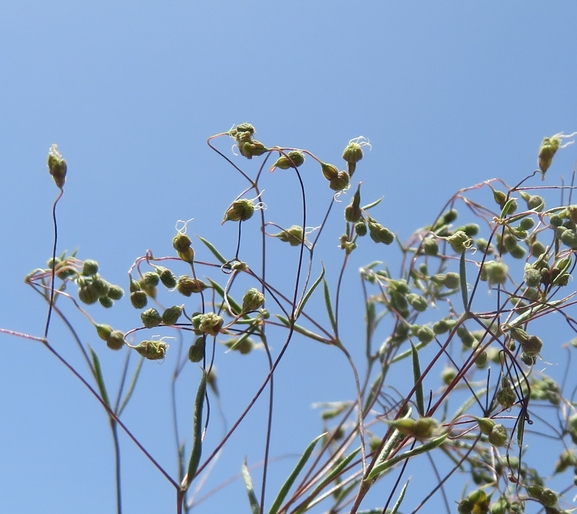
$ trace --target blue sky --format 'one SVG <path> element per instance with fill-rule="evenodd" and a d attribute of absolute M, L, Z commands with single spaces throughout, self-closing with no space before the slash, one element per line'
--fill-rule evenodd
<path fill-rule="evenodd" d="M 343 148 L 352 137 L 367 135 L 373 146 L 359 167 L 367 200 L 385 195 L 374 215 L 403 238 L 429 222 L 455 190 L 498 176 L 513 184 L 535 169 L 537 150 L 544 136 L 577 130 L 577 78 L 574 36 L 577 5 L 569 0 L 546 5 L 542 2 L 339 2 L 221 2 L 39 2 L 34 0 L 1 4 L 0 63 L 0 131 L 4 147 L 0 199 L 2 252 L 0 326 L 41 336 L 46 306 L 22 281 L 25 275 L 49 259 L 52 243 L 51 206 L 57 192 L 44 165 L 49 146 L 56 142 L 70 167 L 64 196 L 59 207 L 60 251 L 78 248 L 80 258 L 98 259 L 104 277 L 126 288 L 126 273 L 135 258 L 151 248 L 155 255 L 170 255 L 176 220 L 193 218 L 190 233 L 203 235 L 226 248 L 235 234 L 233 226 L 219 227 L 223 212 L 246 184 L 205 144 L 206 138 L 247 120 L 253 124 L 264 144 L 306 148 L 330 162 L 339 160 Z M 3 357 L 0 361 L 0 456 L 0 512 L 113 512 L 112 449 L 105 416 L 83 387 L 36 343 L 0 335 Z M 288 385 L 282 394 L 304 399 L 294 412 L 279 411 L 274 452 L 299 453 L 321 427 L 309 403 L 350 398 L 353 386 L 345 364 L 329 350 L 300 341 L 279 371 L 279 383 Z M 164 364 L 147 363 L 138 396 L 126 413 L 127 421 L 170 471 L 174 471 L 174 453 L 167 398 L 172 363 L 168 357 Z M 166 512 L 173 504 L 173 490 L 124 437 L 125 512 Z M 257 386 L 265 362 L 234 356 L 220 365 L 223 404 L 234 412 Z M 246 453 L 259 462 L 257 439 L 262 436 L 264 406 L 258 406 L 210 481 L 213 486 L 237 472 Z M 267 202 L 282 218 L 293 204 L 292 184 L 278 173 L 267 177 Z M 249 511 L 238 480 L 226 493 L 201 505 L 197 512 Z M 138 315 L 126 306 L 111 311 L 89 310 L 96 318 L 127 330 L 138 323 Z M 576 146 L 558 154 L 549 178 L 570 177 L 576 158 Z M 81 366 L 63 326 L 53 325 L 53 344 Z M 349 379 L 343 383 L 326 383 L 316 377 L 319 362 Z M 100 348 L 107 375 L 114 378 L 122 359 Z M 99 344 L 86 323 L 81 330 L 95 347 Z M 184 419 L 193 401 L 182 395 Z M 217 144 L 230 155 L 230 141 Z M 300 418 L 310 420 L 310 429 L 303 429 Z M 254 164 L 236 159 L 250 170 Z M 311 383 L 320 388 L 309 396 Z M 386 250 L 377 258 L 389 260 Z"/>

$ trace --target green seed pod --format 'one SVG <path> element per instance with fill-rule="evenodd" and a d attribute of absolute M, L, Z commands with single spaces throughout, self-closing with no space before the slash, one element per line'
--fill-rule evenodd
<path fill-rule="evenodd" d="M 536 356 L 528 355 L 527 353 L 523 352 L 522 351 L 520 358 L 523 363 L 528 366 L 533 366 L 536 362 Z"/>
<path fill-rule="evenodd" d="M 265 299 L 264 294 L 263 294 L 255 288 L 251 288 L 247 290 L 243 297 L 242 304 L 242 312 L 245 313 L 257 310 L 264 305 Z"/>
<path fill-rule="evenodd" d="M 143 325 L 147 328 L 152 328 L 157 326 L 161 324 L 162 319 L 158 311 L 154 308 L 149 308 L 141 313 L 141 318 Z"/>
<path fill-rule="evenodd" d="M 542 255 L 546 252 L 546 247 L 540 241 L 536 241 L 531 244 L 531 255 L 537 257 L 538 257 Z"/>
<path fill-rule="evenodd" d="M 185 234 L 179 231 L 173 239 L 172 243 L 174 248 L 177 252 L 178 256 L 185 262 L 192 264 L 194 257 L 194 251 L 191 246 L 191 241 L 189 237 Z"/>
<path fill-rule="evenodd" d="M 98 271 L 98 265 L 97 261 L 88 259 L 84 261 L 82 270 L 81 274 L 84 276 L 90 276 L 95 275 Z"/>
<path fill-rule="evenodd" d="M 570 205 L 565 209 L 566 214 L 573 223 L 577 223 L 577 205 Z"/>
<path fill-rule="evenodd" d="M 450 330 L 456 325 L 456 321 L 451 319 L 442 319 L 433 324 L 433 332 L 438 335 L 446 333 Z"/>
<path fill-rule="evenodd" d="M 386 245 L 390 245 L 394 241 L 395 237 L 393 233 L 388 229 L 379 223 L 374 220 L 369 219 L 368 226 L 369 230 L 369 234 L 372 240 L 377 243 L 382 243 Z"/>
<path fill-rule="evenodd" d="M 132 292 L 141 291 L 142 289 L 141 285 L 138 281 L 134 280 L 131 277 L 129 286 L 129 290 L 132 294 Z"/>
<path fill-rule="evenodd" d="M 529 197 L 527 201 L 527 205 L 528 209 L 540 212 L 544 209 L 545 205 L 545 201 L 544 201 L 543 197 L 537 195 L 533 195 Z"/>
<path fill-rule="evenodd" d="M 99 303 L 105 308 L 111 308 L 113 305 L 113 301 L 107 296 L 103 296 L 99 297 Z"/>
<path fill-rule="evenodd" d="M 179 292 L 185 296 L 190 297 L 194 293 L 199 293 L 205 290 L 208 286 L 204 282 L 199 279 L 192 278 L 187 275 L 183 275 L 179 277 L 176 288 Z"/>
<path fill-rule="evenodd" d="M 125 344 L 124 337 L 124 332 L 117 330 L 113 330 L 109 336 L 106 340 L 107 345 L 110 349 L 114 350 L 118 350 L 122 348 Z"/>
<path fill-rule="evenodd" d="M 176 287 L 177 283 L 177 279 L 173 272 L 166 268 L 162 268 L 159 273 L 160 280 L 164 286 L 170 289 Z"/>
<path fill-rule="evenodd" d="M 461 231 L 457 231 L 446 239 L 451 246 L 454 252 L 458 253 L 462 253 L 471 246 L 472 242 L 471 238 L 469 238 L 465 232 Z"/>
<path fill-rule="evenodd" d="M 239 137 L 244 134 L 250 137 L 255 133 L 255 129 L 253 125 L 249 123 L 241 123 L 234 128 L 228 133 L 233 137 Z"/>
<path fill-rule="evenodd" d="M 108 291 L 107 296 L 112 300 L 119 300 L 123 297 L 124 292 L 122 288 L 116 285 L 110 285 Z"/>
<path fill-rule="evenodd" d="M 416 334 L 417 337 L 421 343 L 426 344 L 430 343 L 435 337 L 435 333 L 434 332 L 431 328 L 426 326 L 421 326 L 418 330 Z"/>
<path fill-rule="evenodd" d="M 424 417 L 418 419 L 415 424 L 412 435 L 419 439 L 426 439 L 432 437 L 436 428 L 437 428 L 438 424 L 436 420 L 432 418 L 428 417 Z"/>
<path fill-rule="evenodd" d="M 303 240 L 304 232 L 301 226 L 294 225 L 287 229 L 273 235 L 277 237 L 280 241 L 287 242 L 292 246 L 298 246 L 302 244 L 304 239 Z"/>
<path fill-rule="evenodd" d="M 486 261 L 481 271 L 480 279 L 484 281 L 488 281 L 490 286 L 497 284 L 503 284 L 507 281 L 508 267 L 505 263 L 492 260 L 490 261 Z"/>
<path fill-rule="evenodd" d="M 134 308 L 139 309 L 140 309 L 144 308 L 147 304 L 147 296 L 145 292 L 143 291 L 135 291 L 130 294 L 130 301 Z"/>
<path fill-rule="evenodd" d="M 362 211 L 360 207 L 360 203 L 361 199 L 360 194 L 360 183 L 358 188 L 353 197 L 350 204 L 345 208 L 345 219 L 346 221 L 355 223 L 362 219 Z"/>
<path fill-rule="evenodd" d="M 493 195 L 494 201 L 498 204 L 500 208 L 503 208 L 507 200 L 507 196 L 504 192 L 497 190 L 493 190 Z"/>
<path fill-rule="evenodd" d="M 450 209 L 450 210 L 443 214 L 440 220 L 439 226 L 440 225 L 446 225 L 451 223 L 457 219 L 458 215 L 458 211 L 455 209 Z"/>
<path fill-rule="evenodd" d="M 100 297 L 104 297 L 108 295 L 110 284 L 106 281 L 101 278 L 97 274 L 93 279 L 90 287 L 94 292 L 96 294 Z"/>
<path fill-rule="evenodd" d="M 495 426 L 496 422 L 489 418 L 477 418 L 477 421 L 480 429 L 483 434 L 488 435 L 489 435 Z"/>
<path fill-rule="evenodd" d="M 254 140 L 247 141 L 241 142 L 237 145 L 241 154 L 248 159 L 252 159 L 253 156 L 259 156 L 269 151 L 269 149 L 263 145 L 260 141 Z"/>
<path fill-rule="evenodd" d="M 568 230 L 564 230 L 560 238 L 563 243 L 567 246 L 572 249 L 577 249 L 577 233 L 567 229 Z"/>
<path fill-rule="evenodd" d="M 62 189 L 65 183 L 65 179 L 67 172 L 67 163 L 62 157 L 60 153 L 57 149 L 57 145 L 53 144 L 49 149 L 48 160 L 48 166 L 49 172 L 58 188 Z"/>
<path fill-rule="evenodd" d="M 453 381 L 457 375 L 457 371 L 455 368 L 449 367 L 445 367 L 442 372 L 441 374 L 442 382 L 446 385 L 450 385 Z"/>
<path fill-rule="evenodd" d="M 517 239 L 511 234 L 507 234 L 503 239 L 502 241 L 504 246 L 507 251 L 511 251 L 518 246 Z"/>
<path fill-rule="evenodd" d="M 254 214 L 255 208 L 253 201 L 248 199 L 240 199 L 236 200 L 232 203 L 224 214 L 223 223 L 227 221 L 245 221 L 251 218 Z"/>
<path fill-rule="evenodd" d="M 98 301 L 99 297 L 98 293 L 89 286 L 81 286 L 78 291 L 78 297 L 80 301 L 88 305 L 96 303 Z"/>
<path fill-rule="evenodd" d="M 538 355 L 543 347 L 543 343 L 541 339 L 537 336 L 531 335 L 524 341 L 520 341 L 523 352 L 529 356 L 534 357 Z"/>
<path fill-rule="evenodd" d="M 359 221 L 355 224 L 355 231 L 358 236 L 362 237 L 366 235 L 368 230 L 367 229 L 367 225 L 363 220 Z"/>
<path fill-rule="evenodd" d="M 526 254 L 526 250 L 522 247 L 518 245 L 510 251 L 511 256 L 517 259 L 522 259 L 524 258 Z"/>
<path fill-rule="evenodd" d="M 482 253 L 489 255 L 493 253 L 494 253 L 494 249 L 492 245 L 489 245 L 489 243 L 486 239 L 482 238 L 479 238 L 475 240 L 475 244 L 479 251 Z"/>
<path fill-rule="evenodd" d="M 498 403 L 505 408 L 510 408 L 516 403 L 517 399 L 514 390 L 510 386 L 506 386 L 501 388 L 497 393 L 496 398 Z"/>
<path fill-rule="evenodd" d="M 548 488 L 544 488 L 540 494 L 538 498 L 542 505 L 548 508 L 552 508 L 556 505 L 558 500 L 558 496 L 555 492 Z"/>
<path fill-rule="evenodd" d="M 526 487 L 526 489 L 528 496 L 535 499 L 539 497 L 539 496 L 543 491 L 543 486 L 542 486 L 538 484 L 531 484 Z"/>
<path fill-rule="evenodd" d="M 338 176 L 339 171 L 337 167 L 334 165 L 321 162 L 321 168 L 323 175 L 326 179 L 330 181 L 336 179 Z"/>
<path fill-rule="evenodd" d="M 488 363 L 488 356 L 486 351 L 482 350 L 475 355 L 475 366 L 480 369 L 484 369 Z"/>
<path fill-rule="evenodd" d="M 224 319 L 220 316 L 213 312 L 202 315 L 198 329 L 203 333 L 214 336 L 218 334 L 222 328 L 224 323 Z"/>
<path fill-rule="evenodd" d="M 574 467 L 577 466 L 577 457 L 574 452 L 574 450 L 566 449 L 560 455 L 555 467 L 555 473 L 560 473 L 564 471 L 570 467 Z"/>
<path fill-rule="evenodd" d="M 166 325 L 175 325 L 181 315 L 183 310 L 183 306 L 175 306 L 177 305 L 165 309 L 162 315 L 162 322 Z"/>
<path fill-rule="evenodd" d="M 147 359 L 152 360 L 159 360 L 164 358 L 168 349 L 168 345 L 162 341 L 147 340 L 140 343 L 134 348 L 139 354 Z"/>
<path fill-rule="evenodd" d="M 524 281 L 528 287 L 536 287 L 540 284 L 541 275 L 540 271 L 531 266 L 527 264 L 524 270 Z"/>
<path fill-rule="evenodd" d="M 343 152 L 342 157 L 347 163 L 356 163 L 363 159 L 363 153 L 361 145 L 356 142 L 352 141 L 345 147 Z"/>
<path fill-rule="evenodd" d="M 416 423 L 415 419 L 409 418 L 403 418 L 401 419 L 393 420 L 388 422 L 393 428 L 397 429 L 400 433 L 404 435 L 408 435 L 413 436 Z"/>
<path fill-rule="evenodd" d="M 471 348 L 473 344 L 476 340 L 472 334 L 464 325 L 460 325 L 458 329 L 457 330 L 457 334 L 460 339 L 461 339 L 463 346 L 467 348 Z"/>
<path fill-rule="evenodd" d="M 283 169 L 285 170 L 291 168 L 297 168 L 303 164 L 305 159 L 303 153 L 299 151 L 294 150 L 289 152 L 285 155 L 281 155 L 273 165 L 269 171 L 273 171 L 277 168 Z"/>
<path fill-rule="evenodd" d="M 500 447 L 504 446 L 506 444 L 508 437 L 506 428 L 501 424 L 496 424 L 492 429 L 489 435 L 489 441 L 493 446 Z"/>
<path fill-rule="evenodd" d="M 110 325 L 104 324 L 96 324 L 95 327 L 98 335 L 101 339 L 105 341 L 109 338 L 113 331 L 113 329 Z"/>
<path fill-rule="evenodd" d="M 535 222 L 533 218 L 524 218 L 520 223 L 518 228 L 523 231 L 527 231 L 534 227 L 535 223 Z"/>
<path fill-rule="evenodd" d="M 203 360 L 205 356 L 205 342 L 204 337 L 200 337 L 196 339 L 195 343 L 190 346 L 188 354 L 188 357 L 191 362 L 195 363 L 199 362 Z"/>
<path fill-rule="evenodd" d="M 447 289 L 455 289 L 459 288 L 460 284 L 460 277 L 458 273 L 453 272 L 449 272 L 445 275 L 443 283 L 444 285 Z"/>
<path fill-rule="evenodd" d="M 551 214 L 549 220 L 550 224 L 554 227 L 560 227 L 563 223 L 563 218 L 560 216 L 556 214 Z"/>
<path fill-rule="evenodd" d="M 411 294 L 407 295 L 407 299 L 410 305 L 418 312 L 423 312 L 427 309 L 428 305 L 427 299 L 419 294 Z"/>
<path fill-rule="evenodd" d="M 437 256 L 439 252 L 439 247 L 437 241 L 432 237 L 426 237 L 422 242 L 421 246 L 425 255 L 432 256 Z"/>
<path fill-rule="evenodd" d="M 147 287 L 155 287 L 159 284 L 160 278 L 157 272 L 145 272 L 142 279 L 143 284 Z"/>
<path fill-rule="evenodd" d="M 509 502 L 505 496 L 500 496 L 496 502 L 491 506 L 490 514 L 507 514 L 513 512 L 509 510 Z"/>
<path fill-rule="evenodd" d="M 349 186 L 350 182 L 350 176 L 348 172 L 343 170 L 338 173 L 337 177 L 329 181 L 329 186 L 331 190 L 337 191 L 341 191 L 345 189 Z"/>
<path fill-rule="evenodd" d="M 240 354 L 245 355 L 250 353 L 254 349 L 255 345 L 254 341 L 248 337 L 243 337 L 239 339 L 232 339 L 224 343 L 228 348 L 234 351 L 238 351 Z"/>

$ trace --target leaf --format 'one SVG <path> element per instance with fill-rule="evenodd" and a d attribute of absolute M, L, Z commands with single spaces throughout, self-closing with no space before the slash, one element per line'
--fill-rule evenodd
<path fill-rule="evenodd" d="M 333 344 L 333 342 L 297 324 L 292 324 L 294 331 L 312 339 L 316 340 L 325 344 Z M 283 316 L 277 314 L 276 316 L 286 327 L 291 327 L 291 324 L 287 318 Z"/>
<path fill-rule="evenodd" d="M 459 273 L 460 279 L 460 285 L 461 291 L 465 312 L 467 312 L 469 307 L 468 302 L 467 288 L 466 273 L 466 269 L 465 252 L 462 252 L 460 259 Z"/>
<path fill-rule="evenodd" d="M 128 390 L 124 399 L 117 412 L 117 415 L 119 418 L 131 397 L 133 393 L 143 364 L 145 360 L 145 357 L 141 357 L 139 361 L 133 376 Z"/>
<path fill-rule="evenodd" d="M 211 252 L 222 264 L 226 264 L 226 262 L 228 262 L 212 244 L 207 240 L 199 236 L 197 236 L 207 247 Z"/>
<path fill-rule="evenodd" d="M 245 459 L 242 466 L 242 475 L 245 485 L 247 492 L 248 497 L 251 508 L 252 514 L 259 514 L 261 513 L 259 504 L 256 495 L 254 491 L 253 485 L 249 470 Z"/>
<path fill-rule="evenodd" d="M 406 491 L 407 488 L 410 481 L 410 477 L 404 485 L 394 506 L 390 513 L 391 514 L 396 514 L 404 498 Z"/>
<path fill-rule="evenodd" d="M 509 198 L 503 207 L 500 216 L 501 219 L 505 219 L 504 218 L 515 210 L 517 203 L 515 198 Z"/>
<path fill-rule="evenodd" d="M 323 279 L 325 274 L 325 269 L 323 265 L 320 276 L 317 279 L 306 293 L 301 301 L 298 306 L 295 313 L 295 321 L 299 317 L 303 309 L 310 297 Z"/>
<path fill-rule="evenodd" d="M 421 372 L 419 360 L 418 351 L 412 342 L 411 343 L 412 358 L 413 368 L 414 382 L 416 386 L 415 393 L 418 413 L 422 416 L 424 416 L 425 409 L 424 408 L 424 399 L 422 383 L 421 378 Z"/>
<path fill-rule="evenodd" d="M 232 298 L 227 294 L 226 296 L 226 300 L 229 304 L 232 310 L 234 315 L 239 315 L 242 311 L 242 307 Z M 225 293 L 223 288 L 218 283 L 214 281 L 209 278 L 208 280 L 215 291 L 225 300 Z"/>
<path fill-rule="evenodd" d="M 185 490 L 187 490 L 192 482 L 198 468 L 202 451 L 202 414 L 206 391 L 207 379 L 207 373 L 204 369 L 195 400 L 193 420 L 193 444 L 187 472 Z"/>
<path fill-rule="evenodd" d="M 308 446 L 295 467 L 281 488 L 268 514 L 276 514 L 281 506 L 289 491 L 300 472 L 303 468 L 308 460 L 318 442 L 325 434 L 325 432 L 315 438 Z"/>
<path fill-rule="evenodd" d="M 363 210 L 367 210 L 377 205 L 382 201 L 384 197 L 382 197 L 372 202 L 367 205 L 362 207 L 361 209 Z"/>
<path fill-rule="evenodd" d="M 101 368 L 99 359 L 97 355 L 91 347 L 89 347 L 93 362 L 94 370 L 94 376 L 96 380 L 102 399 L 107 406 L 111 409 L 110 401 L 107 393 Z"/>
<path fill-rule="evenodd" d="M 326 308 L 330 323 L 332 328 L 335 333 L 337 332 L 336 322 L 334 316 L 328 285 L 327 281 L 323 280 L 324 295 Z"/>

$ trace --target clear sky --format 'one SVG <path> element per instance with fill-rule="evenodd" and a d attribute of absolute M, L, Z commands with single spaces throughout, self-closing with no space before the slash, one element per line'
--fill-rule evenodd
<path fill-rule="evenodd" d="M 25 275 L 48 260 L 52 243 L 51 206 L 57 192 L 44 164 L 50 144 L 57 143 L 70 169 L 59 211 L 60 250 L 79 248 L 79 257 L 99 260 L 104 277 L 126 288 L 126 273 L 135 258 L 151 248 L 155 255 L 170 254 L 176 220 L 195 218 L 189 230 L 226 246 L 235 235 L 233 226 L 219 227 L 223 212 L 244 185 L 232 169 L 205 145 L 206 138 L 247 120 L 255 125 L 264 144 L 307 148 L 329 162 L 338 160 L 349 139 L 364 134 L 373 144 L 359 168 L 367 196 L 386 197 L 375 215 L 404 239 L 417 227 L 427 224 L 456 190 L 498 175 L 513 184 L 535 169 L 537 150 L 544 136 L 577 130 L 577 60 L 574 41 L 577 4 L 570 0 L 548 3 L 533 1 L 483 2 L 295 1 L 176 1 L 169 2 L 26 0 L 0 4 L 0 133 L 4 146 L 0 193 L 1 285 L 0 326 L 41 336 L 45 319 L 45 304 L 22 282 Z M 68 512 L 98 513 L 113 512 L 112 447 L 105 415 L 83 386 L 38 344 L 0 334 L 0 513 Z M 350 398 L 354 387 L 343 361 L 326 348 L 299 342 L 279 372 L 282 393 L 303 401 L 291 412 L 279 409 L 273 454 L 299 453 L 322 426 L 310 403 Z M 137 396 L 126 412 L 126 421 L 169 471 L 176 470 L 168 397 L 173 362 L 169 355 L 162 366 L 147 361 Z M 124 436 L 125 512 L 171 512 L 174 491 Z M 217 363 L 223 407 L 236 412 L 260 382 L 264 368 L 263 354 L 244 358 L 233 354 Z M 239 471 L 245 453 L 253 465 L 260 461 L 264 406 L 259 405 L 208 482 L 211 488 Z M 199 506 L 197 512 L 249 512 L 240 481 Z M 73 316 L 82 333 L 101 354 L 107 377 L 114 382 L 122 358 L 106 350 L 80 316 Z M 126 305 L 110 312 L 96 307 L 89 309 L 94 318 L 126 330 L 138 324 L 138 314 Z M 82 367 L 69 334 L 55 322 L 52 343 Z M 570 176 L 577 153 L 574 146 L 557 156 L 551 177 Z M 271 182 L 267 203 L 290 210 L 292 196 Z M 193 397 L 183 392 L 180 397 L 186 427 Z M 347 377 L 336 384 L 317 374 L 326 366 L 334 376 Z M 295 463 L 288 457 L 278 465 L 279 477 Z M 199 374 L 190 367 L 191 391 Z M 233 157 L 228 140 L 218 146 Z M 254 165 L 236 158 L 248 170 Z"/>

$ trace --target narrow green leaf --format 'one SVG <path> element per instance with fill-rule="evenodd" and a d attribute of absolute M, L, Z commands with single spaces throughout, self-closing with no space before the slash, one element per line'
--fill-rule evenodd
<path fill-rule="evenodd" d="M 465 252 L 462 252 L 460 259 L 459 273 L 460 277 L 460 284 L 462 299 L 464 306 L 465 311 L 467 311 L 468 307 L 467 281 L 466 280 L 466 269 Z"/>
<path fill-rule="evenodd" d="M 325 274 L 325 269 L 323 265 L 320 276 L 317 279 L 312 285 L 306 293 L 301 301 L 298 306 L 295 313 L 295 320 L 299 317 L 302 311 L 310 297 L 323 279 Z"/>
<path fill-rule="evenodd" d="M 188 489 L 194 478 L 200 461 L 202 450 L 202 419 L 203 407 L 205 399 L 207 380 L 207 372 L 203 370 L 202 376 L 196 396 L 195 401 L 193 419 L 193 442 L 191 454 L 188 467 L 186 483 L 186 489 Z"/>
<path fill-rule="evenodd" d="M 337 332 L 336 322 L 334 316 L 331 299 L 327 281 L 323 280 L 324 295 L 326 308 L 330 323 L 332 328 L 335 333 Z"/>
<path fill-rule="evenodd" d="M 239 315 L 242 311 L 242 307 L 231 297 L 227 293 L 226 298 L 232 310 L 234 315 Z M 208 280 L 215 291 L 225 300 L 225 293 L 223 288 L 218 283 L 214 281 L 209 278 Z"/>
<path fill-rule="evenodd" d="M 132 378 L 129 388 L 121 405 L 118 410 L 117 415 L 119 418 L 128 403 L 133 393 L 141 370 L 146 357 L 141 357 L 138 363 L 135 371 Z"/>
<path fill-rule="evenodd" d="M 325 344 L 333 344 L 333 342 L 297 324 L 292 324 L 295 331 L 312 339 L 316 340 Z M 287 318 L 283 316 L 277 314 L 275 316 L 286 326 L 290 328 L 291 324 Z"/>
<path fill-rule="evenodd" d="M 516 204 L 517 203 L 515 198 L 509 198 L 509 199 L 505 204 L 502 209 L 500 216 L 501 219 L 503 219 L 508 215 L 514 211 L 514 208 Z"/>
<path fill-rule="evenodd" d="M 317 443 L 325 434 L 323 433 L 315 438 L 308 446 L 295 467 L 281 488 L 268 514 L 276 514 L 287 495 L 294 482 L 310 457 Z"/>
<path fill-rule="evenodd" d="M 242 474 L 249 501 L 251 508 L 252 514 L 261 514 L 260 507 L 256 495 L 254 491 L 253 485 L 249 470 L 245 459 L 242 466 Z"/>
<path fill-rule="evenodd" d="M 106 405 L 111 408 L 110 400 L 108 396 L 103 377 L 99 359 L 97 355 L 91 347 L 89 347 L 90 352 L 92 357 L 94 370 L 94 376 L 96 380 L 101 396 Z"/>
<path fill-rule="evenodd" d="M 309 504 L 317 498 L 319 494 L 326 486 L 332 482 L 360 451 L 360 447 L 346 457 L 339 461 L 335 467 L 331 470 L 309 496 L 310 500 L 306 502 L 297 510 L 295 514 L 302 514 L 308 510 Z"/>
<path fill-rule="evenodd" d="M 424 406 L 424 397 L 422 384 L 421 377 L 421 372 L 418 351 L 411 341 L 412 361 L 413 367 L 414 383 L 417 384 L 415 390 L 417 409 L 420 416 L 424 416 L 425 411 Z"/>
<path fill-rule="evenodd" d="M 216 258 L 224 265 L 227 261 L 213 245 L 207 240 L 199 236 L 197 236 L 207 247 Z"/>
<path fill-rule="evenodd" d="M 404 485 L 394 506 L 390 513 L 391 514 L 396 514 L 404 498 L 410 479 L 404 484 Z"/>
<path fill-rule="evenodd" d="M 371 471 L 366 480 L 371 480 L 391 467 L 404 460 L 426 452 L 436 448 L 445 442 L 448 436 L 448 432 L 425 443 L 415 448 L 384 462 L 376 465 Z"/>
<path fill-rule="evenodd" d="M 367 205 L 362 207 L 362 210 L 367 210 L 379 204 L 383 199 L 383 196 L 375 201 L 372 202 Z"/>

